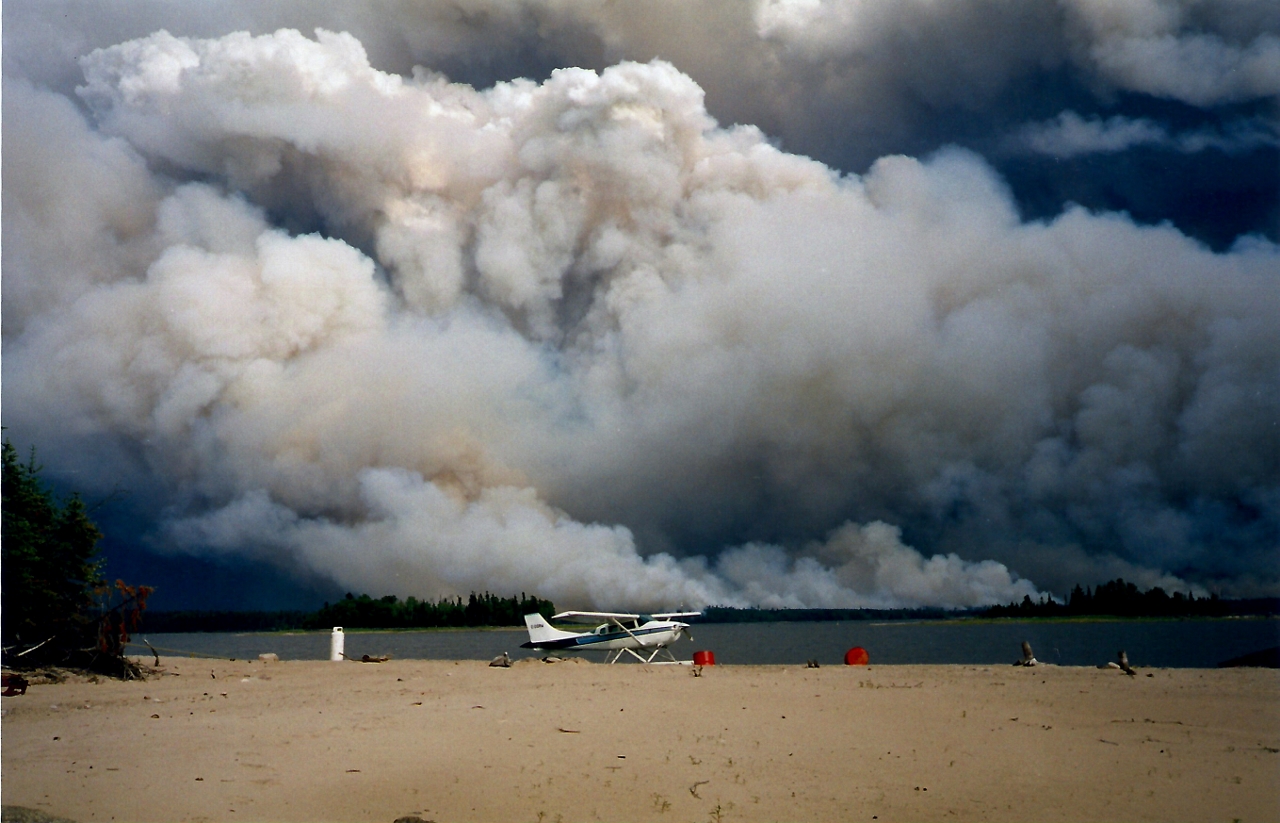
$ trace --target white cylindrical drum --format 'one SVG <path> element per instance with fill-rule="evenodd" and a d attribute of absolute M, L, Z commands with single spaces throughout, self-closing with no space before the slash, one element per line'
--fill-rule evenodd
<path fill-rule="evenodd" d="M 344 658 L 344 635 L 342 627 L 334 627 L 331 634 L 330 657 L 330 661 L 342 661 Z"/>

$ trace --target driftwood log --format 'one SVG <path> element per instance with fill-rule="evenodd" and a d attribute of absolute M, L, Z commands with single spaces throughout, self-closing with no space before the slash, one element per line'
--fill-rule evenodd
<path fill-rule="evenodd" d="M 1023 641 L 1021 645 L 1022 647 L 1022 658 L 1014 663 L 1015 666 L 1034 666 L 1038 663 L 1033 654 L 1031 646 L 1028 641 Z"/>

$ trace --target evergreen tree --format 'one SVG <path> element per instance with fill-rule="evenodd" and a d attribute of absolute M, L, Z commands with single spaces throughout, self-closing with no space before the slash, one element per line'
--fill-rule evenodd
<path fill-rule="evenodd" d="M 2 532 L 3 643 L 6 649 L 16 647 L 19 651 L 47 641 L 53 644 L 81 635 L 89 624 L 95 589 L 102 584 L 95 550 L 102 535 L 88 515 L 87 508 L 77 494 L 60 503 L 39 477 L 40 467 L 36 464 L 34 452 L 25 464 L 19 460 L 12 444 L 6 438 L 3 443 L 2 510 Z"/>
<path fill-rule="evenodd" d="M 130 586 L 118 580 L 112 588 L 101 577 L 96 545 L 102 536 L 78 494 L 60 502 L 40 479 L 34 451 L 24 465 L 6 438 L 2 444 L 3 472 L 0 482 L 2 501 L 2 545 L 0 590 L 3 594 L 3 647 L 6 666 L 71 665 L 127 678 L 141 675 L 139 666 L 125 658 L 125 648 L 152 591 L 148 586 Z"/>

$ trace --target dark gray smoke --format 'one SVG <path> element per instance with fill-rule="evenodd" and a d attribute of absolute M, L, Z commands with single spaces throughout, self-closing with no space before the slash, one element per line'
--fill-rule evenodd
<path fill-rule="evenodd" d="M 1187 162 L 1275 153 L 1280 51 L 1274 12 L 1219 3 L 1029 4 L 992 19 L 992 4 L 793 2 L 629 4 L 476 3 L 145 6 L 69 28 L 59 6 L 5 4 L 3 303 L 5 424 L 17 441 L 38 443 L 52 471 L 90 493 L 128 487 L 142 501 L 139 533 L 158 554 L 246 558 L 351 589 L 435 597 L 475 589 L 536 592 L 566 605 L 610 607 L 721 603 L 797 606 L 981 605 L 1121 576 L 1148 585 L 1246 595 L 1280 590 L 1280 252 L 1262 225 L 1215 252 L 1177 228 L 1058 202 L 1050 218 L 1029 220 L 1000 163 L 1158 152 Z M 1008 102 L 1038 77 L 1067 78 L 1038 104 Z M 805 141 L 837 167 L 783 150 Z M 1140 102 L 1102 115 L 1099 100 Z M 1160 119 L 1154 106 L 1203 116 Z"/>

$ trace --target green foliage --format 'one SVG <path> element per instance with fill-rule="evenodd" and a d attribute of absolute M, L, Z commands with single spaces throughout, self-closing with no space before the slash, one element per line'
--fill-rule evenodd
<path fill-rule="evenodd" d="M 140 675 L 139 667 L 124 657 L 124 649 L 143 612 L 151 587 L 132 587 L 117 579 L 114 587 L 106 585 L 99 572 L 101 563 L 95 556 L 102 535 L 77 494 L 60 503 L 40 478 L 34 452 L 25 464 L 20 462 L 10 441 L 3 441 L 2 512 L 2 570 L 4 663 L 11 666 L 69 665 L 127 678 Z"/>
<path fill-rule="evenodd" d="M 102 584 L 95 550 L 102 534 L 89 517 L 85 504 L 76 494 L 60 504 L 40 478 L 34 455 L 25 463 L 20 462 L 12 445 L 7 439 L 3 442 L 2 527 L 3 642 L 5 647 L 28 647 L 55 638 L 81 635 L 93 622 L 90 617 L 95 589 Z"/>
<path fill-rule="evenodd" d="M 386 596 L 376 600 L 363 593 L 358 598 L 348 592 L 345 598 L 332 605 L 327 603 L 308 620 L 312 628 L 338 626 L 357 628 L 419 628 L 497 626 L 523 626 L 523 615 L 538 612 L 549 618 L 555 611 L 554 604 L 549 601 L 524 595 L 502 598 L 487 592 L 480 595 L 472 592 L 465 604 L 461 597 L 434 602 L 420 601 L 412 596 L 401 602 L 394 596 Z"/>

